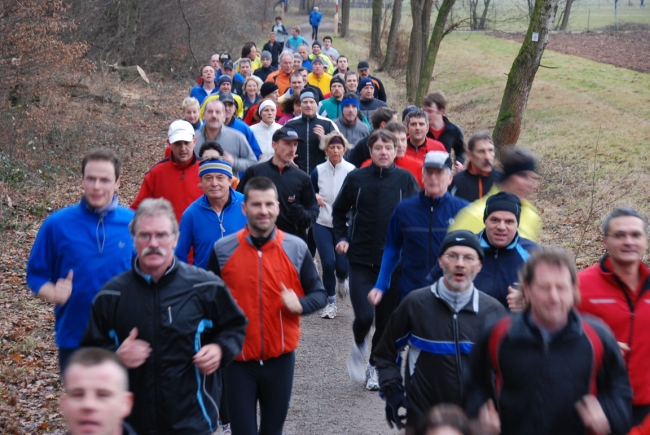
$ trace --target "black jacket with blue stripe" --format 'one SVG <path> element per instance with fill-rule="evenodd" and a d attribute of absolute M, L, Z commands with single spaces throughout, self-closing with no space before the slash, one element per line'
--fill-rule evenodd
<path fill-rule="evenodd" d="M 137 338 L 149 343 L 152 351 L 143 365 L 129 370 L 130 389 L 134 394 L 134 407 L 127 421 L 139 435 L 211 435 L 217 429 L 219 400 L 221 396 L 221 369 L 241 353 L 247 320 L 221 279 L 211 272 L 174 260 L 173 266 L 155 283 L 140 272 L 135 262 L 133 269 L 117 276 L 104 285 L 93 301 L 91 313 L 81 346 L 93 346 L 115 351 L 129 335 L 133 327 L 138 329 Z M 211 343 L 218 344 L 222 351 L 220 369 L 210 375 L 201 375 L 191 359 L 202 346 Z"/>
<path fill-rule="evenodd" d="M 474 342 L 482 336 L 486 330 L 506 314 L 505 308 L 495 299 L 475 289 L 469 303 L 456 314 L 438 292 L 438 282 L 431 286 L 415 290 L 408 294 L 393 314 L 375 351 L 374 356 L 379 374 L 380 392 L 387 396 L 397 392 L 405 391 L 409 402 L 409 413 L 423 414 L 433 406 L 442 403 L 452 403 L 461 406 L 463 399 L 463 378 Z M 403 383 L 400 369 L 399 348 L 409 345 L 405 378 Z"/>

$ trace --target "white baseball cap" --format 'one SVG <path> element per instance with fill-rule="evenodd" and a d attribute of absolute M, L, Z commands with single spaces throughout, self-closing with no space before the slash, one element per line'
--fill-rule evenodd
<path fill-rule="evenodd" d="M 194 128 L 188 121 L 184 120 L 176 120 L 170 124 L 168 131 L 168 139 L 169 143 L 174 143 L 180 141 L 192 142 L 195 136 Z"/>

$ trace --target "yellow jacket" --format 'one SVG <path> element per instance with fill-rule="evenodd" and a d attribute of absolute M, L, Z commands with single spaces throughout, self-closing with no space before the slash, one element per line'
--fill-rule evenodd
<path fill-rule="evenodd" d="M 237 104 L 237 111 L 236 116 L 241 119 L 243 118 L 243 100 L 239 95 L 231 93 L 231 95 Z M 217 93 L 211 95 L 205 99 L 200 108 L 200 120 L 202 121 L 204 120 L 203 115 L 204 117 L 205 108 L 208 102 L 219 99 L 220 95 Z"/>
<path fill-rule="evenodd" d="M 330 83 L 333 77 L 324 71 L 320 79 L 315 76 L 313 72 L 308 74 L 308 83 L 313 86 L 318 87 L 324 95 L 329 94 L 330 92 Z"/>
<path fill-rule="evenodd" d="M 263 66 L 260 57 L 256 57 L 254 58 L 256 59 L 251 61 L 251 74 L 255 71 Z M 236 61 L 235 61 L 233 66 L 235 67 L 236 72 L 241 73 L 239 64 L 242 59 L 243 58 L 241 58 Z"/>
<path fill-rule="evenodd" d="M 478 233 L 485 228 L 483 217 L 488 197 L 501 191 L 496 185 L 493 185 L 489 192 L 484 197 L 473 202 L 458 212 L 448 230 L 451 231 L 463 229 L 468 230 L 474 233 Z M 541 230 L 541 218 L 536 208 L 530 202 L 525 199 L 520 198 L 522 206 L 519 228 L 518 229 L 520 236 L 539 243 Z"/>

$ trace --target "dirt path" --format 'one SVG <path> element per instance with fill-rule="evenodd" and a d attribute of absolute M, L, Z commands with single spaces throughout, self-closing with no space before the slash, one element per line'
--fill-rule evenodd
<path fill-rule="evenodd" d="M 362 434 L 366 435 L 385 434 L 397 434 L 397 431 L 388 428 L 384 415 L 384 403 L 377 393 L 366 390 L 364 385 L 354 383 L 348 376 L 346 364 L 349 349 L 353 340 L 351 326 L 354 315 L 349 301 L 338 301 L 339 315 L 333 320 L 321 319 L 319 313 L 303 318 L 303 323 L 301 343 L 297 351 L 297 359 L 292 398 L 284 433 L 286 435 L 321 434 Z"/>

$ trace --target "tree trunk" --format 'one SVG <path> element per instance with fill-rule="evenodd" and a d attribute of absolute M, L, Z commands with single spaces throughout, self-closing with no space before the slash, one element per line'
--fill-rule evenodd
<path fill-rule="evenodd" d="M 433 0 L 424 0 L 421 17 L 422 21 L 421 32 L 422 43 L 421 52 L 421 58 L 423 62 L 426 57 L 428 49 L 429 33 L 431 17 L 432 10 L 433 4 Z M 419 74 L 421 73 L 421 65 Z"/>
<path fill-rule="evenodd" d="M 563 15 L 559 30 L 562 31 L 566 31 L 568 25 L 570 12 L 572 5 L 572 4 L 574 0 L 566 0 L 566 4 Z"/>
<path fill-rule="evenodd" d="M 477 14 L 478 0 L 469 0 L 470 18 L 470 30 L 478 30 L 478 18 Z"/>
<path fill-rule="evenodd" d="M 490 0 L 484 0 L 484 7 L 480 21 L 478 27 L 479 30 L 486 30 L 486 22 L 487 14 L 489 10 Z"/>
<path fill-rule="evenodd" d="M 348 36 L 350 16 L 350 6 L 351 0 L 341 0 L 341 32 L 340 37 L 344 38 Z"/>
<path fill-rule="evenodd" d="M 509 73 L 498 117 L 493 134 L 494 144 L 499 155 L 503 146 L 516 145 L 521 129 L 521 125 L 531 88 L 543 54 L 548 41 L 549 32 L 553 25 L 558 6 L 558 0 L 536 0 L 528 30 L 524 41 L 518 54 L 513 63 Z M 532 41 L 533 33 L 538 33 L 538 42 Z"/>
<path fill-rule="evenodd" d="M 124 52 L 127 63 L 132 63 L 135 54 L 138 25 L 139 11 L 137 0 L 129 0 L 121 7 L 123 8 L 120 14 L 123 18 L 124 34 Z"/>
<path fill-rule="evenodd" d="M 422 61 L 422 46 L 421 29 L 422 21 L 420 18 L 424 4 L 424 0 L 411 0 L 411 9 L 413 25 L 409 45 L 409 53 L 407 65 L 406 83 L 407 89 L 407 100 L 411 103 L 415 101 L 415 98 Z"/>
<path fill-rule="evenodd" d="M 384 61 L 379 69 L 379 71 L 389 70 L 394 66 L 396 55 L 397 54 L 395 49 L 399 32 L 399 28 L 401 21 L 401 11 L 403 3 L 403 0 L 394 0 L 392 12 L 392 16 L 390 28 L 387 43 L 387 52 Z"/>
<path fill-rule="evenodd" d="M 445 28 L 448 17 L 456 0 L 443 0 L 439 10 L 437 18 L 431 36 L 426 56 L 420 73 L 415 100 L 415 105 L 421 107 L 424 96 L 428 93 L 432 75 L 440 45 L 445 34 Z"/>
<path fill-rule="evenodd" d="M 381 55 L 381 28 L 383 8 L 382 5 L 382 0 L 373 0 L 372 5 L 371 37 L 370 51 L 369 56 L 372 59 L 378 59 Z"/>

